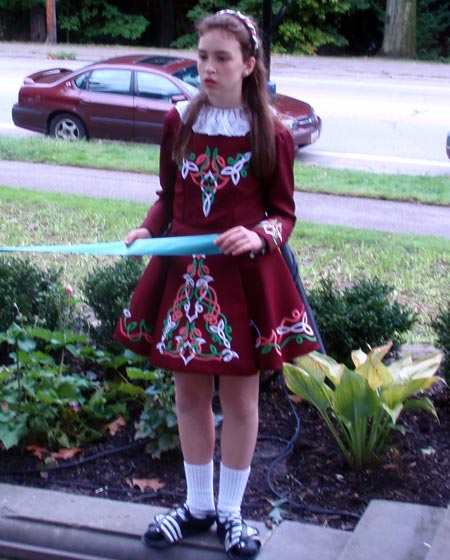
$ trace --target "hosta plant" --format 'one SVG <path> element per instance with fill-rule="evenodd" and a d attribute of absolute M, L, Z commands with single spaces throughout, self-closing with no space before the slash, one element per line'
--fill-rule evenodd
<path fill-rule="evenodd" d="M 360 350 L 351 352 L 354 369 L 350 369 L 325 355 L 314 352 L 296 359 L 294 364 L 285 364 L 283 372 L 288 388 L 294 393 L 315 406 L 327 424 L 347 462 L 354 469 L 378 464 L 389 448 L 392 435 L 395 429 L 404 434 L 402 427 L 396 424 L 402 411 L 418 408 L 437 416 L 433 403 L 427 396 L 417 394 L 429 388 L 435 383 L 443 380 L 435 374 L 441 361 L 441 352 L 414 362 L 409 355 L 386 366 L 382 361 L 391 348 L 391 343 L 372 349 L 367 355 Z"/>

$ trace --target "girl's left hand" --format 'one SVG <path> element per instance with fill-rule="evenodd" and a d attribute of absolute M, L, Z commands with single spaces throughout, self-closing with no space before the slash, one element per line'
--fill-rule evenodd
<path fill-rule="evenodd" d="M 248 252 L 258 253 L 262 250 L 265 244 L 263 238 L 253 231 L 241 226 L 236 226 L 224 232 L 216 239 L 215 243 L 225 255 L 231 255 L 236 256 Z"/>

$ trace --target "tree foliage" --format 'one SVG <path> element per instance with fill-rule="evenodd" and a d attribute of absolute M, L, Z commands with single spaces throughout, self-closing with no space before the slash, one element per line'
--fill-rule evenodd
<path fill-rule="evenodd" d="M 418 0 L 417 13 L 417 50 L 419 58 L 426 59 L 448 59 L 450 56 L 450 0 Z"/>
<path fill-rule="evenodd" d="M 349 12 L 350 2 L 346 0 L 293 0 L 287 18 L 281 24 L 274 37 L 274 48 L 278 50 L 290 52 L 294 51 L 303 54 L 315 54 L 321 46 L 328 45 L 343 46 L 347 43 L 344 38 L 337 30 L 332 21 L 335 16 Z"/>
<path fill-rule="evenodd" d="M 65 32 L 68 40 L 73 36 L 78 42 L 88 42 L 97 40 L 114 41 L 121 39 L 132 41 L 140 37 L 148 25 L 150 21 L 142 15 L 130 14 L 123 12 L 112 2 L 105 0 L 60 0 L 58 4 L 58 27 Z"/>
<path fill-rule="evenodd" d="M 350 0 L 288 0 L 289 7 L 284 18 L 278 28 L 273 31 L 272 42 L 273 48 L 279 52 L 295 52 L 303 54 L 313 54 L 324 45 L 334 45 L 341 46 L 345 44 L 345 39 L 336 30 L 332 23 L 332 16 L 348 12 L 351 4 Z M 200 0 L 187 14 L 188 19 L 193 23 L 210 13 L 229 7 L 229 3 L 225 0 Z M 234 8 L 251 15 L 257 20 L 260 26 L 262 21 L 263 4 L 262 0 L 242 0 L 234 4 Z M 180 37 L 174 44 L 178 47 L 191 47 L 195 45 L 195 34 L 191 33 Z M 282 0 L 273 0 L 273 15 L 274 19 L 286 2 Z"/>

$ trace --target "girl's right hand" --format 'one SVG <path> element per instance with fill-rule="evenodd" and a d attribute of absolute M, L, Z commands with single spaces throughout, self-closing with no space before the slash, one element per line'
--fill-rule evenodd
<path fill-rule="evenodd" d="M 132 230 L 124 237 L 124 243 L 128 246 L 132 244 L 136 239 L 146 239 L 151 238 L 151 236 L 150 231 L 143 227 Z"/>

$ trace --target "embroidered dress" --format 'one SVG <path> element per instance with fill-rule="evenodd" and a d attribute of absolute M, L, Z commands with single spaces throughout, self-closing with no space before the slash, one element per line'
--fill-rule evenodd
<path fill-rule="evenodd" d="M 134 352 L 148 356 L 153 366 L 173 371 L 222 375 L 250 375 L 259 370 L 281 369 L 283 363 L 319 347 L 303 303 L 279 248 L 289 238 L 295 223 L 295 210 L 293 198 L 293 170 L 294 148 L 290 131 L 276 125 L 277 165 L 272 177 L 261 186 L 251 171 L 251 149 L 249 139 L 249 123 L 244 110 L 203 107 L 194 126 L 188 155 L 178 166 L 171 158 L 171 149 L 187 107 L 183 102 L 166 115 L 161 145 L 160 166 L 161 192 L 142 225 L 155 237 L 166 234 L 172 236 L 219 233 L 239 224 L 253 230 L 265 239 L 267 249 L 264 255 L 193 255 L 189 257 L 152 257 L 135 290 L 128 308 L 124 310 L 114 337 Z"/>

